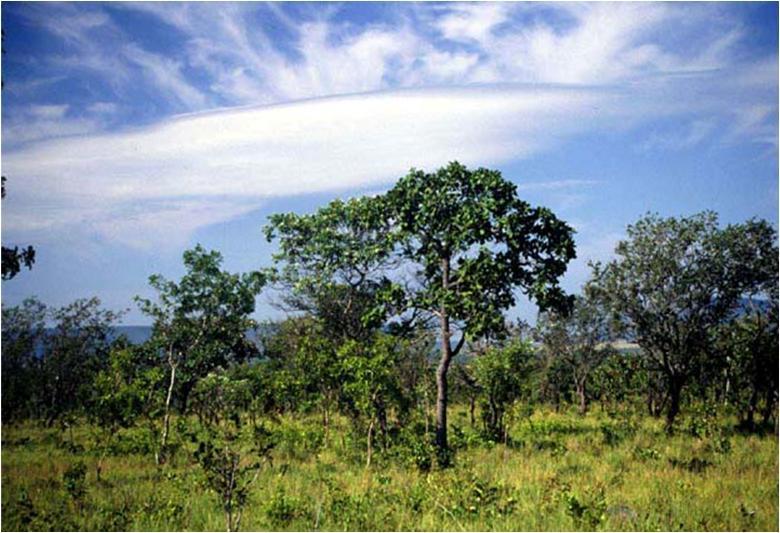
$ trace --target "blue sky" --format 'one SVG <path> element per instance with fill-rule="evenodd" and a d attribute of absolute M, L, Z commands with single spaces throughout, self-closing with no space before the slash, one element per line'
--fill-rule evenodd
<path fill-rule="evenodd" d="M 54 306 L 96 294 L 111 309 L 130 308 L 125 324 L 148 323 L 132 304 L 133 295 L 150 295 L 146 280 L 155 272 L 175 279 L 182 274 L 181 252 L 197 243 L 222 251 L 227 269 L 243 271 L 269 265 L 272 248 L 260 232 L 268 214 L 284 211 L 309 212 L 333 199 L 383 191 L 412 166 L 432 170 L 452 160 L 500 169 L 530 203 L 547 206 L 577 229 L 578 258 L 570 267 L 563 286 L 575 292 L 588 277 L 587 261 L 608 259 L 627 226 L 649 210 L 676 217 L 712 208 L 725 224 L 759 216 L 778 224 L 778 3 L 427 3 L 143 3 L 3 3 L 2 173 L 9 179 L 2 207 L 2 244 L 34 244 L 38 254 L 34 269 L 2 284 L 3 305 L 14 305 L 31 294 Z M 257 318 L 278 317 L 267 293 L 260 297 Z M 536 308 L 523 301 L 511 314 L 533 320 Z"/>

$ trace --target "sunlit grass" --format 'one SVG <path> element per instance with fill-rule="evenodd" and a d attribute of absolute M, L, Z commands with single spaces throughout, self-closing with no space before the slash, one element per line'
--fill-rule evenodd
<path fill-rule="evenodd" d="M 630 530 L 778 530 L 778 437 L 731 432 L 733 421 L 722 419 L 718 437 L 694 437 L 685 431 L 685 418 L 675 436 L 665 436 L 662 421 L 642 416 L 609 416 L 596 410 L 583 418 L 571 412 L 558 413 L 545 409 L 513 423 L 510 446 L 480 442 L 464 416 L 452 416 L 473 445 L 458 449 L 454 468 L 421 472 L 397 457 L 377 452 L 373 467 L 364 468 L 362 437 L 350 435 L 348 422 L 338 418 L 324 444 L 317 445 L 318 417 L 286 418 L 271 426 L 285 435 L 251 491 L 242 522 L 243 530 Z M 100 483 L 96 477 L 97 454 L 90 451 L 92 430 L 84 425 L 75 426 L 72 439 L 69 433 L 28 423 L 2 428 L 2 517 L 5 530 L 45 529 L 132 530 L 225 530 L 224 517 L 216 496 L 207 490 L 201 473 L 183 449 L 173 464 L 158 470 L 151 454 L 110 455 L 105 462 Z M 63 474 L 79 460 L 87 465 L 85 498 L 76 501 L 63 484 Z"/>

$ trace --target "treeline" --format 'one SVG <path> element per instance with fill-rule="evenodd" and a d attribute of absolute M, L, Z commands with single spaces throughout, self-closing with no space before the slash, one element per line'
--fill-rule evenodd
<path fill-rule="evenodd" d="M 575 253 L 573 229 L 545 208 L 532 207 L 517 197 L 516 187 L 491 169 L 472 170 L 455 162 L 431 174 L 413 170 L 384 195 L 334 202 L 309 215 L 281 214 L 270 217 L 265 236 L 279 245 L 273 268 L 238 275 L 222 270 L 220 253 L 197 247 L 184 253 L 185 275 L 177 281 L 151 276 L 155 299 L 136 299 L 141 310 L 153 320 L 153 336 L 140 346 L 111 336 L 120 314 L 102 310 L 97 299 L 79 301 L 60 309 L 50 309 L 33 299 L 3 311 L 2 394 L 3 423 L 29 418 L 67 425 L 72 416 L 86 417 L 102 428 L 105 447 L 123 427 L 144 423 L 154 437 L 156 463 L 165 464 L 187 434 L 196 445 L 195 459 L 210 473 L 211 486 L 223 496 L 230 529 L 239 521 L 242 493 L 253 478 L 242 457 L 267 454 L 274 443 L 262 421 L 282 413 L 317 412 L 326 435 L 335 413 L 347 418 L 364 443 L 367 465 L 375 452 L 404 448 L 422 468 L 451 463 L 454 447 L 448 440 L 447 408 L 453 400 L 469 406 L 470 420 L 488 440 L 510 442 L 509 419 L 531 413 L 535 405 L 574 403 L 583 414 L 595 400 L 607 411 L 633 405 L 665 418 L 670 433 L 679 412 L 690 400 L 734 408 L 746 430 L 777 421 L 778 330 L 778 255 L 776 231 L 767 221 L 753 220 L 721 228 L 713 212 L 675 219 L 649 214 L 627 228 L 627 238 L 617 245 L 613 262 L 592 265 L 592 275 L 579 296 L 566 295 L 557 284 Z M 290 318 L 262 327 L 258 343 L 247 340 L 257 295 L 268 285 L 275 287 Z M 539 305 L 539 321 L 534 328 L 504 320 L 519 291 Z M 618 339 L 632 339 L 640 349 L 621 352 Z M 237 444 L 249 426 L 251 450 Z M 181 420 L 197 420 L 197 432 Z"/>

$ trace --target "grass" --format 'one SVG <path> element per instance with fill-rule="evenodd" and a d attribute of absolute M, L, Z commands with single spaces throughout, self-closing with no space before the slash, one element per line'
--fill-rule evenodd
<path fill-rule="evenodd" d="M 778 436 L 731 432 L 733 421 L 724 419 L 712 423 L 707 436 L 694 437 L 686 428 L 696 421 L 683 419 L 675 436 L 664 435 L 661 421 L 647 417 L 622 415 L 612 418 L 597 410 L 585 416 L 542 410 L 512 425 L 510 446 L 485 442 L 467 423 L 464 409 L 454 408 L 453 442 L 459 446 L 453 468 L 420 472 L 401 451 L 377 452 L 371 469 L 364 468 L 363 437 L 352 435 L 345 420 L 338 420 L 325 440 L 316 418 L 283 418 L 272 426 L 281 440 L 250 493 L 241 527 L 245 530 L 664 530 L 778 530 Z M 113 453 L 105 459 L 100 482 L 96 478 L 97 454 L 90 452 L 92 429 L 83 424 L 74 428 L 72 442 L 67 432 L 28 423 L 2 427 L 2 525 L 5 530 L 224 530 L 224 517 L 216 495 L 208 490 L 202 473 L 183 449 L 171 464 L 157 470 L 151 453 L 144 453 L 145 434 L 141 428 L 127 430 Z M 77 466 L 81 461 L 88 468 L 81 488 Z"/>

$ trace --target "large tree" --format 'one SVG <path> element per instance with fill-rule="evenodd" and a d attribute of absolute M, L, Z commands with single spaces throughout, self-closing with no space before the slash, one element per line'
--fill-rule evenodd
<path fill-rule="evenodd" d="M 186 273 L 177 284 L 158 275 L 150 276 L 149 283 L 158 293 L 158 300 L 136 298 L 142 311 L 154 319 L 152 342 L 164 353 L 169 375 L 161 441 L 161 451 L 156 458 L 158 463 L 163 462 L 168 438 L 171 404 L 178 372 L 183 374 L 180 379 L 183 383 L 183 403 L 197 380 L 216 368 L 243 361 L 258 352 L 247 336 L 247 331 L 256 324 L 249 316 L 255 311 L 255 300 L 265 283 L 265 276 L 258 272 L 232 274 L 221 269 L 222 257 L 217 251 L 208 252 L 199 245 L 183 253 L 183 257 Z"/>
<path fill-rule="evenodd" d="M 436 444 L 440 451 L 447 451 L 447 373 L 453 358 L 461 349 L 467 336 L 500 335 L 504 328 L 503 311 L 514 305 L 518 288 L 542 307 L 564 307 L 570 302 L 558 285 L 558 279 L 564 274 L 568 262 L 575 257 L 573 230 L 546 208 L 535 208 L 518 198 L 516 186 L 502 177 L 499 171 L 481 168 L 470 170 L 455 161 L 432 173 L 413 169 L 384 196 L 379 198 L 388 219 L 392 221 L 399 252 L 417 282 L 408 293 L 407 307 L 434 316 L 439 322 L 441 353 L 437 371 Z M 455 330 L 460 330 L 460 337 L 453 343 Z"/>
<path fill-rule="evenodd" d="M 663 218 L 650 213 L 627 229 L 628 238 L 616 246 L 617 258 L 605 266 L 594 264 L 595 288 L 600 292 L 624 327 L 631 332 L 657 370 L 665 376 L 668 398 L 667 431 L 671 431 L 679 410 L 683 389 L 693 376 L 698 375 L 703 365 L 714 363 L 713 333 L 718 326 L 731 317 L 740 297 L 767 283 L 767 276 L 777 277 L 777 248 L 775 231 L 767 222 L 754 220 L 720 229 L 716 213 L 706 212 L 689 217 Z"/>

